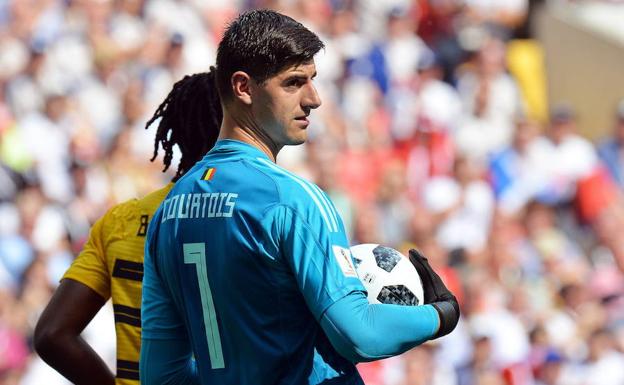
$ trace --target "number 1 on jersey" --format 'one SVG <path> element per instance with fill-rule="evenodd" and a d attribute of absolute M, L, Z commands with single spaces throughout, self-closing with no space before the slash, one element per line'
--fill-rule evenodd
<path fill-rule="evenodd" d="M 183 246 L 184 264 L 195 264 L 200 292 L 202 307 L 203 319 L 212 369 L 221 369 L 225 367 L 222 346 L 217 321 L 215 308 L 207 274 L 207 265 L 205 255 L 205 243 L 185 243 Z"/>

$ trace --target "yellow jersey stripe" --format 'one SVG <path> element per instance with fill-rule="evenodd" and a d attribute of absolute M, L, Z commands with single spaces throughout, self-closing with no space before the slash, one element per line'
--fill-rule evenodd
<path fill-rule="evenodd" d="M 116 378 L 122 379 L 139 380 L 139 363 L 137 362 L 117 359 L 117 373 Z"/>

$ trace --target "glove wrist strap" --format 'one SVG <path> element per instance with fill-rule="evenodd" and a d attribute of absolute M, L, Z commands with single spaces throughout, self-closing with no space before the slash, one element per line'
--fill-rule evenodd
<path fill-rule="evenodd" d="M 431 304 L 437 311 L 439 315 L 440 321 L 440 326 L 437 333 L 433 338 L 435 339 L 443 336 L 448 334 L 453 331 L 457 324 L 459 319 L 459 307 L 456 301 L 453 300 L 449 301 L 443 301 L 431 303 Z"/>

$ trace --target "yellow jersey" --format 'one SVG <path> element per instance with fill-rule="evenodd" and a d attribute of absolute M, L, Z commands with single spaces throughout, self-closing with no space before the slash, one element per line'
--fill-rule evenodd
<path fill-rule="evenodd" d="M 145 238 L 149 221 L 174 184 L 170 183 L 166 187 L 153 192 L 141 199 L 134 199 L 115 206 L 93 225 L 88 240 L 83 249 L 63 277 L 63 279 L 72 279 L 87 286 L 106 299 L 112 298 L 114 312 L 117 348 L 117 357 L 116 385 L 137 385 L 139 381 L 139 362 L 141 335 L 141 300 Z"/>

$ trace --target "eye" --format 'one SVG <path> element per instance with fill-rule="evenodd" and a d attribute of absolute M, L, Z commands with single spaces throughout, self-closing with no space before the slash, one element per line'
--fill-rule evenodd
<path fill-rule="evenodd" d="M 285 86 L 289 88 L 299 88 L 303 86 L 306 83 L 305 79 L 296 77 L 295 78 L 291 78 L 289 79 L 285 82 Z"/>

